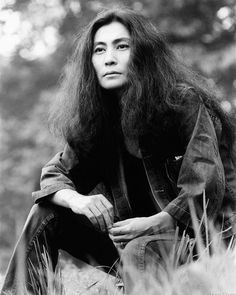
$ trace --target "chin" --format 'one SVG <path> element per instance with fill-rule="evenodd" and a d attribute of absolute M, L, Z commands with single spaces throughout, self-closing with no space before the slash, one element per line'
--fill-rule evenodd
<path fill-rule="evenodd" d="M 105 83 L 102 85 L 101 86 L 105 89 L 110 90 L 119 89 L 123 86 L 124 86 L 125 83 L 123 82 L 121 83 Z"/>

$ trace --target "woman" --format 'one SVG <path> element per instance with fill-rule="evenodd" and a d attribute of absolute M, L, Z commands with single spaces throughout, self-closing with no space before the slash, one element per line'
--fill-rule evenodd
<path fill-rule="evenodd" d="M 145 270 L 152 261 L 157 268 L 160 266 L 163 249 L 168 255 L 174 240 L 174 233 L 177 225 L 182 233 L 185 229 L 190 236 L 194 236 L 189 207 L 189 201 L 193 201 L 199 221 L 203 213 L 203 196 L 206 196 L 208 218 L 213 221 L 216 227 L 225 230 L 225 238 L 231 238 L 235 221 L 236 187 L 236 177 L 233 159 L 234 129 L 229 117 L 222 111 L 213 94 L 208 89 L 202 80 L 178 62 L 168 45 L 157 30 L 147 19 L 135 12 L 127 9 L 117 9 L 103 12 L 86 28 L 78 38 L 73 56 L 65 72 L 59 99 L 56 103 L 51 114 L 51 124 L 55 132 L 63 136 L 66 143 L 64 151 L 56 155 L 42 170 L 41 190 L 33 193 L 35 203 L 26 222 L 18 247 L 26 241 L 26 263 L 37 266 L 39 262 L 38 252 L 46 245 L 54 267 L 56 266 L 59 249 L 63 249 L 75 256 L 88 262 L 112 267 L 122 253 L 123 261 L 140 271 Z M 3 291 L 14 289 L 15 281 L 15 253 L 7 273 Z M 128 273 L 124 270 L 123 277 L 127 294 L 133 289 Z M 28 283 L 32 282 L 27 275 Z"/>

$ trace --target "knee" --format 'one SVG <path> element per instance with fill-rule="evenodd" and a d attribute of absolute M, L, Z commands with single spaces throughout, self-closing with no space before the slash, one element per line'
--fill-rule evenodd
<path fill-rule="evenodd" d="M 54 219 L 56 214 L 55 215 L 55 211 L 49 206 L 38 204 L 34 204 L 29 213 L 24 226 L 23 231 L 27 231 L 30 229 L 35 229 L 42 225 L 47 223 L 47 221 Z"/>
<path fill-rule="evenodd" d="M 147 274 L 153 276 L 153 271 L 157 272 L 156 271 L 156 265 L 154 266 L 154 262 L 158 261 L 159 257 L 157 253 L 154 253 L 152 239 L 147 236 L 143 236 L 145 237 L 140 237 L 130 241 L 122 251 L 121 256 L 121 275 L 123 279 L 126 293 L 130 294 L 134 291 L 136 287 L 140 287 L 140 284 L 144 283 Z"/>
<path fill-rule="evenodd" d="M 164 237 L 163 238 L 154 236 L 145 236 L 134 239 L 128 243 L 121 253 L 121 257 L 122 265 L 129 268 L 131 267 L 136 269 L 143 270 L 147 268 L 147 266 L 151 266 L 155 265 L 156 266 L 165 261 L 167 261 L 170 254 L 173 250 L 174 241 L 169 236 L 168 238 Z"/>
<path fill-rule="evenodd" d="M 31 209 L 29 213 L 29 217 L 40 218 L 44 218 L 48 216 L 49 215 L 55 215 L 56 208 L 57 207 L 52 204 L 48 203 L 41 203 L 37 204 L 34 204 Z"/>
<path fill-rule="evenodd" d="M 146 256 L 148 256 L 155 251 L 153 249 L 153 244 L 150 240 L 150 237 L 146 236 L 143 237 L 135 238 L 126 245 L 122 252 L 121 256 L 121 260 L 124 266 L 132 267 L 136 268 L 140 268 L 144 267 L 143 262 L 147 259 Z"/>

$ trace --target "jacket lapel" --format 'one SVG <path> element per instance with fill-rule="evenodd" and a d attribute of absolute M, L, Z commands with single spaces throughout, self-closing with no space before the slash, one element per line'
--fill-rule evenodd
<path fill-rule="evenodd" d="M 117 174 L 113 179 L 114 180 L 111 186 L 113 197 L 114 195 L 115 209 L 116 207 L 118 212 L 115 213 L 121 220 L 132 217 L 132 211 L 128 197 L 127 187 L 125 179 L 124 169 L 122 153 L 121 154 L 121 150 L 119 147 L 118 154 L 117 169 L 115 169 L 115 170 Z"/>
<path fill-rule="evenodd" d="M 161 166 L 161 164 L 156 163 L 155 167 L 154 165 L 155 161 L 153 155 L 151 154 L 146 153 L 145 150 L 141 150 L 142 160 L 145 171 L 150 188 L 152 195 L 154 204 L 158 212 L 162 211 L 170 201 L 168 197 L 168 193 L 166 191 L 166 183 L 163 178 L 164 177 L 160 174 L 160 170 L 164 168 L 159 166 Z"/>

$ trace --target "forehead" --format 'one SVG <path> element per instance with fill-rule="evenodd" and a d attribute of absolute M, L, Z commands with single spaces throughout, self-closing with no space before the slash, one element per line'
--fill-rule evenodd
<path fill-rule="evenodd" d="M 125 26 L 119 22 L 115 21 L 111 23 L 103 26 L 99 28 L 95 34 L 94 39 L 94 43 L 101 42 L 107 42 L 118 39 L 123 38 L 130 38 L 130 36 L 129 32 Z"/>

